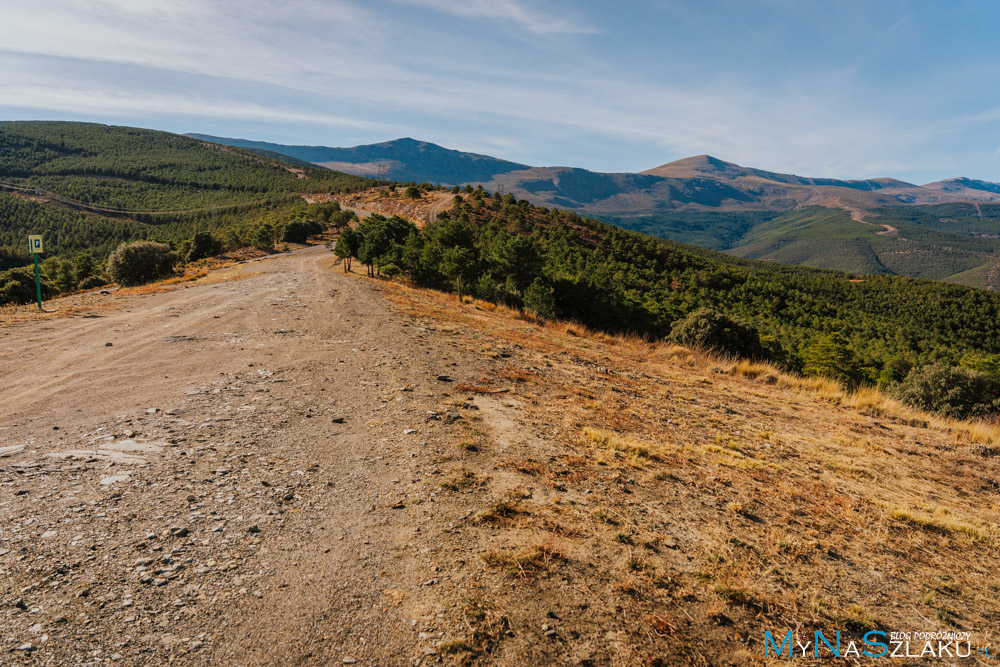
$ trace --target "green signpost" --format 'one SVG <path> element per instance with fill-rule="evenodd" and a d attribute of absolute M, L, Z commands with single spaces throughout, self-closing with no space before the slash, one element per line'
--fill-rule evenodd
<path fill-rule="evenodd" d="M 42 310 L 42 301 L 39 272 L 39 264 L 38 255 L 43 251 L 42 236 L 38 235 L 29 235 L 29 247 L 34 259 L 34 264 L 36 287 L 36 293 L 39 310 Z"/>

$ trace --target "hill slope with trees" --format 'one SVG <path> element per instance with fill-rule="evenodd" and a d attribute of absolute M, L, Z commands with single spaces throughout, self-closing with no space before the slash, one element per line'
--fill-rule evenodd
<path fill-rule="evenodd" d="M 780 265 L 742 259 L 635 233 L 559 210 L 533 206 L 526 201 L 476 190 L 456 195 L 454 207 L 421 230 L 403 219 L 372 215 L 351 233 L 350 247 L 339 247 L 338 254 L 355 257 L 375 273 L 408 275 L 416 284 L 466 294 L 551 317 L 573 319 L 600 331 L 637 333 L 652 338 L 669 337 L 681 321 L 704 308 L 751 327 L 759 337 L 759 348 L 736 327 L 734 337 L 749 341 L 746 348 L 725 350 L 745 356 L 762 356 L 795 371 L 836 377 L 849 384 L 898 382 L 913 368 L 937 362 L 954 366 L 974 357 L 1000 354 L 1000 294 L 959 285 L 882 275 L 863 275 Z M 684 328 L 697 329 L 702 322 L 688 322 Z"/>
<path fill-rule="evenodd" d="M 272 241 L 281 241 L 283 227 L 290 221 L 310 215 L 329 221 L 329 212 L 309 208 L 301 195 L 337 193 L 369 185 L 368 179 L 307 165 L 295 164 L 235 148 L 224 147 L 165 132 L 76 122 L 0 122 L 0 271 L 27 264 L 26 238 L 29 233 L 45 236 L 46 256 L 68 259 L 84 251 L 101 261 L 121 242 L 147 239 L 166 241 L 179 246 L 199 232 L 214 234 L 224 246 L 252 245 L 259 228 L 268 227 Z"/>

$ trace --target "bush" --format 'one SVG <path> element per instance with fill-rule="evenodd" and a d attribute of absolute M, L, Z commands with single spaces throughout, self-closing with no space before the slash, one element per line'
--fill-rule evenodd
<path fill-rule="evenodd" d="M 305 243 L 310 236 L 322 233 L 323 227 L 320 223 L 309 220 L 293 220 L 284 227 L 282 234 L 281 241 L 288 243 Z"/>
<path fill-rule="evenodd" d="M 801 356 L 804 363 L 802 370 L 803 375 L 815 377 L 819 376 L 832 378 L 841 382 L 850 388 L 858 386 L 864 378 L 864 372 L 844 338 L 838 334 L 829 334 L 812 343 L 801 352 Z"/>
<path fill-rule="evenodd" d="M 414 186 L 410 186 L 405 189 L 404 196 L 411 199 L 420 199 L 422 195 L 421 190 Z"/>
<path fill-rule="evenodd" d="M 253 247 L 264 252 L 272 252 L 274 248 L 274 233 L 272 227 L 266 223 L 257 227 L 251 235 L 250 241 Z"/>
<path fill-rule="evenodd" d="M 8 269 L 7 271 L 0 272 L 0 305 L 32 303 L 36 298 L 36 292 L 34 270 L 32 266 Z M 48 298 L 57 294 L 58 290 L 43 279 L 41 285 L 43 298 Z"/>
<path fill-rule="evenodd" d="M 112 281 L 124 286 L 140 285 L 151 282 L 171 273 L 174 259 L 169 247 L 165 244 L 148 241 L 139 241 L 130 243 L 123 243 L 109 256 L 107 266 L 108 275 Z"/>
<path fill-rule="evenodd" d="M 60 257 L 50 256 L 41 262 L 40 270 L 42 277 L 46 282 L 50 283 L 61 292 L 68 292 L 73 291 L 78 283 L 71 262 Z"/>
<path fill-rule="evenodd" d="M 186 257 L 186 262 L 193 262 L 202 259 L 215 256 L 222 252 L 222 243 L 211 234 L 207 232 L 197 232 L 191 240 L 190 247 Z"/>
<path fill-rule="evenodd" d="M 717 352 L 750 358 L 764 358 L 764 351 L 757 331 L 752 327 L 708 308 L 702 308 L 673 323 L 668 339 L 678 344 L 699 347 Z"/>
<path fill-rule="evenodd" d="M 532 312 L 541 317 L 547 319 L 553 319 L 557 316 L 557 312 L 553 287 L 544 282 L 539 278 L 535 278 L 525 290 L 523 300 L 525 309 Z"/>
<path fill-rule="evenodd" d="M 957 418 L 969 418 L 984 417 L 1000 411 L 1000 380 L 975 370 L 959 367 L 950 367 L 939 363 L 911 370 L 906 377 L 892 392 L 896 398 L 914 407 Z"/>

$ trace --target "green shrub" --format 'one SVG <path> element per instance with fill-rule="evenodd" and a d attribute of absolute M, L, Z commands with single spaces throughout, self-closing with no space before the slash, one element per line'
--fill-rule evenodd
<path fill-rule="evenodd" d="M 149 241 L 139 241 L 130 243 L 123 243 L 109 256 L 107 266 L 108 275 L 112 281 L 124 286 L 139 285 L 154 281 L 170 273 L 172 268 L 174 258 L 168 245 Z"/>
<path fill-rule="evenodd" d="M 34 270 L 32 266 L 14 268 L 0 273 L 0 305 L 23 304 L 33 302 L 36 298 L 36 292 Z M 59 291 L 52 285 L 43 279 L 41 285 L 43 298 L 48 298 L 56 295 Z"/>
<path fill-rule="evenodd" d="M 421 190 L 414 186 L 410 186 L 405 189 L 404 196 L 411 199 L 420 199 L 422 195 Z"/>
<path fill-rule="evenodd" d="M 222 252 L 222 244 L 218 239 L 208 232 L 198 232 L 191 238 L 190 248 L 186 256 L 186 261 L 191 262 L 210 257 L 216 256 Z"/>
<path fill-rule="evenodd" d="M 758 333 L 754 328 L 708 308 L 701 308 L 674 322 L 670 331 L 669 339 L 673 342 L 683 345 L 693 346 L 742 357 L 753 358 L 761 358 L 765 356 Z"/>
<path fill-rule="evenodd" d="M 252 247 L 265 252 L 272 252 L 274 248 L 274 230 L 270 225 L 265 223 L 257 227 L 253 232 L 250 239 Z"/>
<path fill-rule="evenodd" d="M 74 290 L 78 282 L 71 262 L 60 257 L 50 256 L 41 262 L 40 268 L 43 279 L 54 286 L 61 292 L 68 292 Z"/>
<path fill-rule="evenodd" d="M 525 309 L 532 312 L 545 319 L 553 319 L 557 316 L 557 312 L 553 287 L 539 278 L 535 278 L 525 290 L 523 299 Z"/>
<path fill-rule="evenodd" d="M 801 352 L 803 363 L 802 373 L 808 376 L 820 376 L 834 378 L 849 387 L 856 387 L 864 378 L 864 373 L 859 363 L 843 337 L 838 334 L 828 334 L 815 341 Z"/>
<path fill-rule="evenodd" d="M 941 364 L 934 364 L 911 370 L 903 381 L 892 390 L 893 395 L 909 405 L 940 414 L 960 418 L 985 417 L 1000 411 L 1000 379 L 975 370 L 959 367 L 951 367 Z"/>
<path fill-rule="evenodd" d="M 76 255 L 73 260 L 73 267 L 74 277 L 79 290 L 79 284 L 84 281 L 99 273 L 97 264 L 92 255 L 88 252 L 81 252 Z"/>
<path fill-rule="evenodd" d="M 308 237 L 322 233 L 324 228 L 320 223 L 310 220 L 304 220 L 300 219 L 289 222 L 283 229 L 281 240 L 287 243 L 305 243 Z"/>

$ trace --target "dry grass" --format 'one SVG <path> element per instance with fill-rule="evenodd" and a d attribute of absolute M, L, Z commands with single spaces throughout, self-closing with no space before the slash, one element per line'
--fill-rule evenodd
<path fill-rule="evenodd" d="M 489 566 L 503 569 L 511 576 L 522 578 L 526 578 L 533 574 L 545 569 L 552 563 L 565 560 L 564 556 L 549 545 L 536 545 L 528 548 L 513 550 L 490 550 L 482 555 L 483 561 Z"/>
<path fill-rule="evenodd" d="M 939 507 L 937 515 L 924 512 L 902 508 L 895 508 L 890 511 L 890 517 L 909 524 L 947 534 L 965 534 L 977 542 L 987 542 L 994 543 L 998 533 L 995 526 L 986 526 L 974 521 L 951 516 L 949 511 Z"/>
<path fill-rule="evenodd" d="M 946 419 L 911 409 L 872 387 L 850 391 L 832 380 L 789 375 L 769 364 L 721 357 L 675 345 L 589 331 L 573 323 L 530 323 L 500 309 L 463 305 L 431 293 L 395 286 L 387 293 L 405 314 L 450 323 L 469 350 L 502 349 L 512 352 L 494 361 L 489 378 L 510 388 L 505 398 L 518 406 L 502 412 L 526 434 L 524 445 L 508 444 L 475 460 L 503 482 L 534 485 L 537 497 L 501 509 L 530 509 L 530 515 L 499 517 L 476 526 L 517 543 L 542 541 L 525 535 L 549 526 L 551 538 L 570 542 L 573 556 L 559 568 L 573 593 L 532 588 L 552 579 L 531 550 L 489 550 L 483 561 L 526 581 L 524 596 L 504 593 L 516 624 L 530 626 L 553 595 L 570 605 L 586 603 L 588 618 L 631 639 L 617 662 L 631 665 L 663 655 L 669 664 L 691 662 L 706 652 L 706 636 L 722 648 L 707 661 L 723 663 L 729 655 L 758 655 L 733 637 L 752 636 L 764 624 L 778 630 L 833 624 L 844 630 L 875 627 L 946 629 L 954 622 L 974 631 L 991 626 L 999 587 L 991 577 L 1000 565 L 1000 428 L 995 424 Z M 930 587 L 935 591 L 932 603 L 924 603 Z M 948 588 L 935 586 L 949 576 Z"/>

